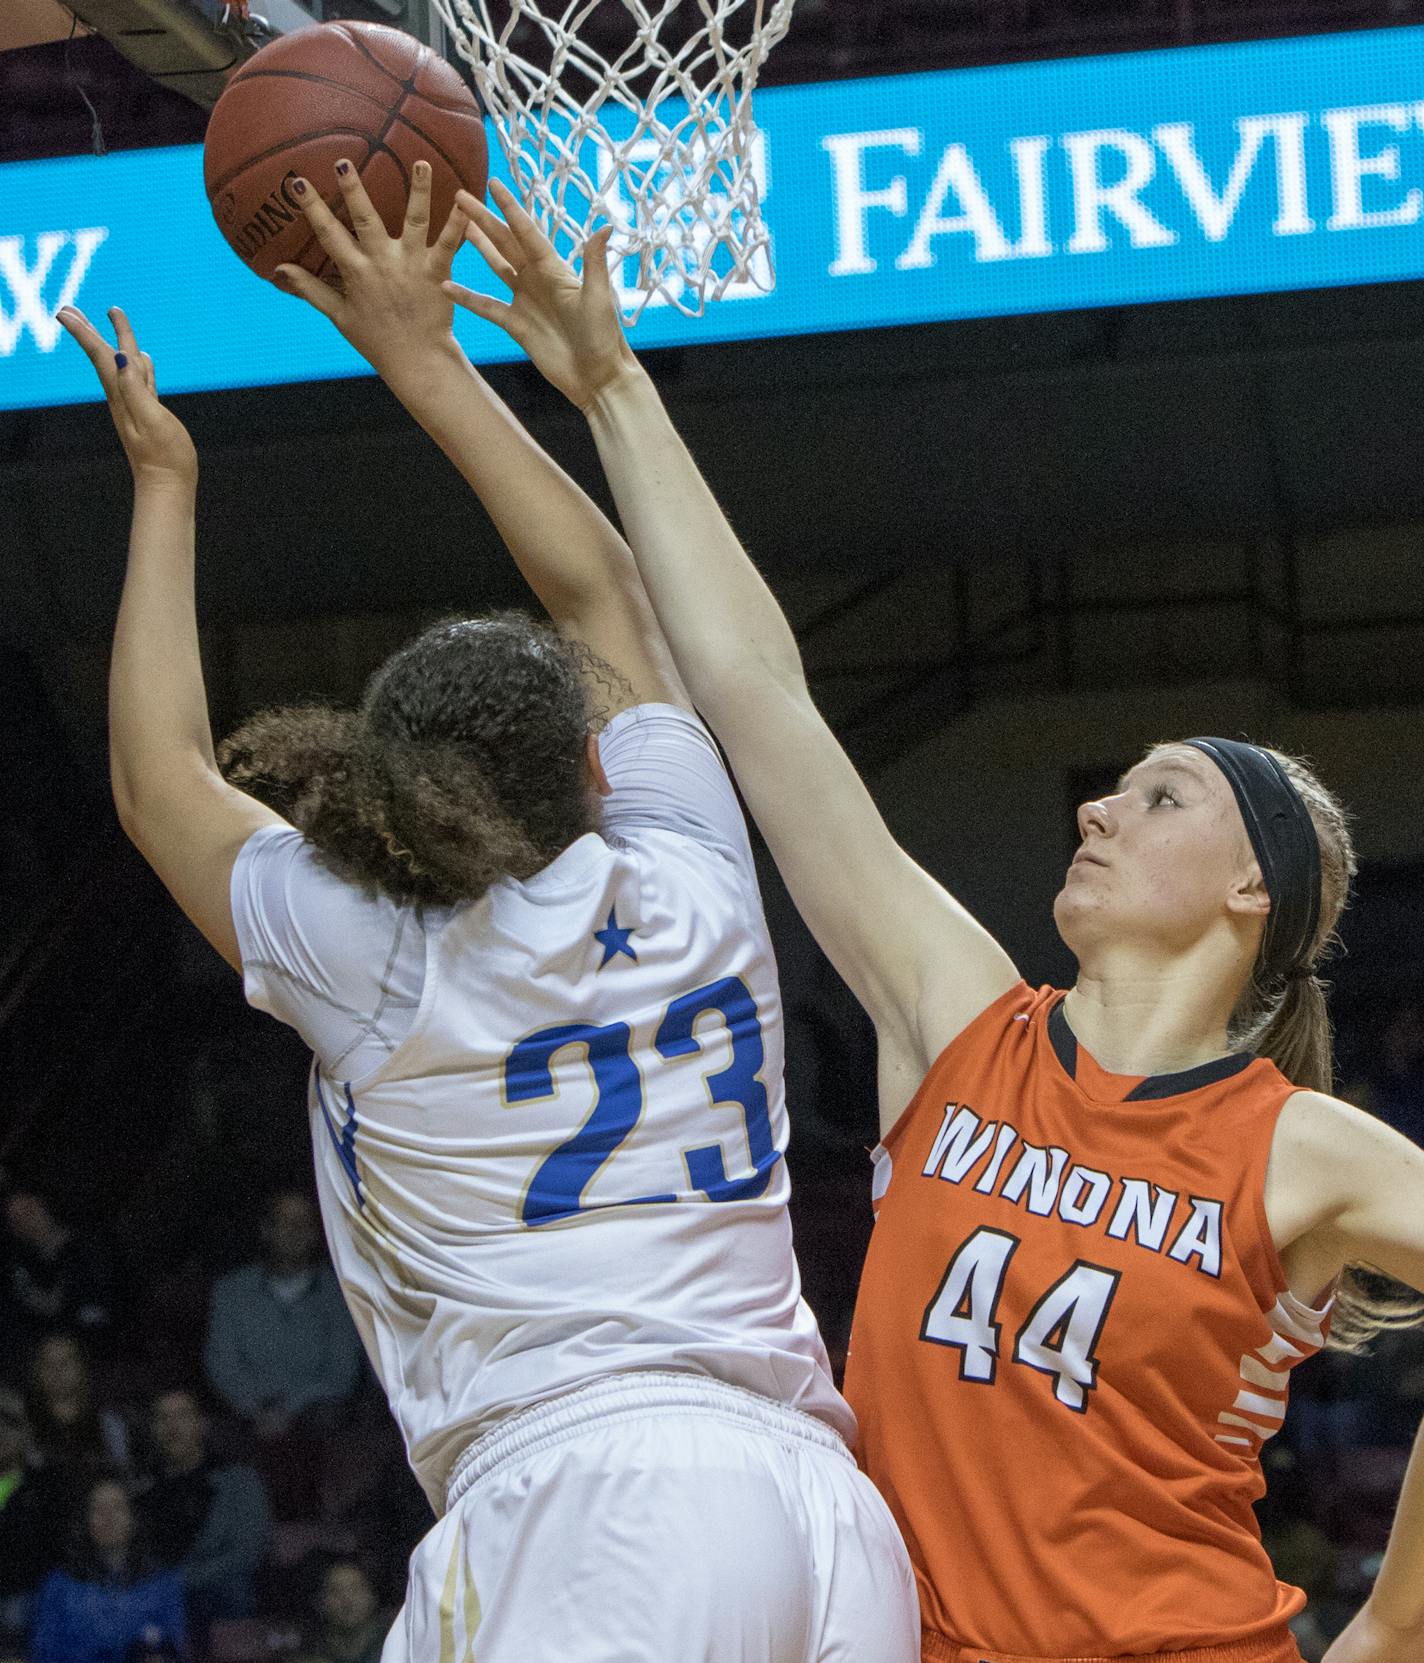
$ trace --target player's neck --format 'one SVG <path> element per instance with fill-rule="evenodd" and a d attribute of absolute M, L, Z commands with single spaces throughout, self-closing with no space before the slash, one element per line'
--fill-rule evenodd
<path fill-rule="evenodd" d="M 1227 1032 L 1233 1006 L 1229 982 L 1212 967 L 1177 963 L 1164 965 L 1120 964 L 1083 967 L 1063 1010 L 1076 1039 L 1102 1069 L 1110 1073 L 1144 1077 L 1182 1072 L 1219 1057 L 1231 1050 Z"/>

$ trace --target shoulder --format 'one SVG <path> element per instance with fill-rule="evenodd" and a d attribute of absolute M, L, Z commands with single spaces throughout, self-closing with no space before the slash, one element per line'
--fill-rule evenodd
<path fill-rule="evenodd" d="M 175 1585 L 182 1587 L 181 1573 L 175 1569 L 159 1567 L 149 1562 L 136 1573 L 128 1586 L 128 1591 L 135 1599 L 149 1599 L 155 1596 L 165 1594 Z"/>
<path fill-rule="evenodd" d="M 1296 1090 L 1287 1097 L 1275 1127 L 1272 1156 L 1327 1182 L 1347 1174 L 1357 1162 L 1374 1163 L 1397 1143 L 1400 1136 L 1372 1115 L 1337 1097 L 1310 1090 Z"/>
<path fill-rule="evenodd" d="M 1017 975 L 1011 984 L 985 1003 L 941 1048 L 929 1067 L 932 1074 L 941 1067 L 962 1065 L 978 1058 L 987 1060 L 999 1055 L 1005 1042 L 1038 1034 L 1063 992 L 1050 986 L 1034 987 Z"/>
<path fill-rule="evenodd" d="M 603 802 L 603 829 L 616 842 L 626 842 L 642 831 L 666 831 L 731 856 L 740 864 L 751 864 L 746 828 L 736 793 L 712 735 L 696 715 L 680 707 L 666 704 L 643 704 L 621 711 L 599 735 L 599 751 L 610 792 Z"/>
<path fill-rule="evenodd" d="M 242 1462 L 231 1462 L 215 1467 L 211 1474 L 214 1491 L 219 1500 L 247 1501 L 253 1498 L 265 1498 L 265 1492 L 261 1478 L 256 1469 Z"/>
<path fill-rule="evenodd" d="M 55 1570 L 50 1572 L 41 1585 L 39 1595 L 41 1607 L 56 1613 L 73 1604 L 76 1598 L 83 1595 L 85 1585 L 69 1573 L 62 1570 Z"/>
<path fill-rule="evenodd" d="M 298 862 L 309 861 L 316 864 L 318 852 L 301 831 L 288 825 L 267 825 L 258 828 L 249 835 L 239 848 L 234 864 L 234 883 L 241 873 L 249 873 L 256 868 L 286 867 Z"/>
<path fill-rule="evenodd" d="M 262 1482 L 260 1475 L 254 1467 L 242 1460 L 224 1461 L 210 1468 L 211 1477 L 215 1485 L 225 1488 L 245 1488 L 255 1484 L 260 1486 Z"/>
<path fill-rule="evenodd" d="M 239 1266 L 219 1277 L 214 1283 L 212 1296 L 214 1304 L 248 1300 L 261 1292 L 262 1269 L 256 1262 Z"/>
<path fill-rule="evenodd" d="M 391 911 L 413 904 L 396 901 L 373 884 L 359 882 L 339 872 L 316 845 L 297 829 L 284 825 L 259 827 L 243 844 L 234 863 L 232 883 L 235 903 L 245 903 L 248 910 L 290 910 L 294 903 L 306 909 L 315 906 Z"/>
<path fill-rule="evenodd" d="M 1017 1043 L 1017 1065 L 1025 1070 L 1032 1067 L 1034 1056 L 1033 1039 L 1061 992 L 1048 986 L 1036 989 L 1021 978 L 989 1002 L 930 1059 L 905 1110 L 882 1139 L 888 1149 L 927 1104 L 933 1104 L 936 1117 L 942 1112 L 945 1096 L 983 1090 L 985 1080 L 1003 1079 L 1002 1069 L 1013 1071 L 1014 1062 L 1009 1060 Z"/>
<path fill-rule="evenodd" d="M 334 1300 L 342 1303 L 344 1310 L 344 1300 L 339 1279 L 330 1261 L 323 1259 L 318 1266 L 312 1289 L 327 1301 Z"/>
<path fill-rule="evenodd" d="M 231 903 L 245 958 L 273 956 L 280 962 L 295 954 L 290 969 L 305 970 L 307 956 L 338 957 L 352 931 L 387 933 L 396 919 L 420 911 L 414 901 L 397 899 L 375 884 L 344 875 L 302 832 L 286 827 L 263 827 L 246 840 L 233 866 Z M 363 947 L 358 942 L 354 956 L 362 957 Z"/>
<path fill-rule="evenodd" d="M 1284 1234 L 1287 1241 L 1321 1228 L 1337 1233 L 1370 1212 L 1377 1202 L 1400 1191 L 1413 1195 L 1424 1171 L 1424 1151 L 1371 1114 L 1328 1094 L 1303 1090 L 1292 1093 L 1283 1106 L 1272 1139 L 1267 1180 L 1267 1211 L 1287 1225 Z"/>
<path fill-rule="evenodd" d="M 170 1617 L 184 1606 L 186 1598 L 182 1573 L 176 1569 L 155 1569 L 142 1576 L 131 1585 L 128 1594 L 131 1609 L 135 1606 L 151 1614 L 162 1613 Z"/>
<path fill-rule="evenodd" d="M 1022 1068 L 1031 1068 L 1037 1052 L 1032 1042 L 1043 1032 L 1048 1018 L 1062 997 L 1062 990 L 1047 986 L 1035 988 L 1018 976 L 1008 987 L 987 1002 L 941 1049 L 930 1064 L 927 1078 L 936 1078 L 943 1070 L 992 1069 L 1002 1066 L 1006 1057 L 1013 1053 Z"/>

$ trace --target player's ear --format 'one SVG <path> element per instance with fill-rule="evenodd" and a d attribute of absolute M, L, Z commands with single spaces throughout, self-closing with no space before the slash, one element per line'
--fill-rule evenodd
<path fill-rule="evenodd" d="M 1256 915 L 1263 916 L 1271 911 L 1271 900 L 1258 863 L 1252 860 L 1234 884 L 1227 900 L 1227 911 L 1246 916 Z"/>
<path fill-rule="evenodd" d="M 597 733 L 591 732 L 586 736 L 585 747 L 585 756 L 589 780 L 597 794 L 602 797 L 612 796 L 612 787 L 602 764 Z"/>

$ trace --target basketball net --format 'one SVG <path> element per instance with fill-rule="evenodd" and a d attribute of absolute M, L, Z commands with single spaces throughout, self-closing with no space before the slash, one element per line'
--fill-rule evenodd
<path fill-rule="evenodd" d="M 765 186 L 765 145 L 752 120 L 752 93 L 761 64 L 788 27 L 794 0 L 434 0 L 493 120 L 516 189 L 565 258 L 578 259 L 589 234 L 611 221 L 614 286 L 630 323 L 648 308 L 671 305 L 688 317 L 701 316 L 707 302 L 732 294 L 769 291 L 774 281 L 770 238 L 760 210 Z"/>

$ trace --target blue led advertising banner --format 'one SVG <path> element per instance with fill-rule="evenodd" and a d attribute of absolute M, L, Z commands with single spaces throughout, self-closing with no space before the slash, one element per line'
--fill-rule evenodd
<path fill-rule="evenodd" d="M 642 347 L 1424 277 L 1424 27 L 1387 30 L 768 89 L 757 94 L 761 173 L 778 277 L 773 292 L 734 292 L 691 320 L 669 306 L 647 308 L 632 335 Z M 92 371 L 52 318 L 58 306 L 75 302 L 96 318 L 115 302 L 127 308 L 168 392 L 358 375 L 366 366 L 321 317 L 251 274 L 223 242 L 204 199 L 200 147 L 192 146 L 0 165 L 0 408 L 92 400 Z M 459 334 L 477 362 L 517 355 L 500 331 L 459 313 Z M 472 249 L 456 264 L 463 281 L 496 290 Z"/>

